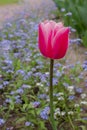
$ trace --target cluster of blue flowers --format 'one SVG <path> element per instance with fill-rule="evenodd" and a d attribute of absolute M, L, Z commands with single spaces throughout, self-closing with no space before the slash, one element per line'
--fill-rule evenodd
<path fill-rule="evenodd" d="M 50 108 L 48 107 L 46 107 L 41 111 L 40 116 L 42 119 L 47 120 L 49 116 L 50 110 Z"/>
<path fill-rule="evenodd" d="M 84 62 L 82 66 L 85 72 L 86 70 L 87 72 L 87 60 L 85 61 Z"/>

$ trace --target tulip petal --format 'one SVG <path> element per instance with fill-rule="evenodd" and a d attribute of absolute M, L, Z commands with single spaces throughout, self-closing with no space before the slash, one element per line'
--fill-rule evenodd
<path fill-rule="evenodd" d="M 57 23 L 54 28 L 54 37 L 58 31 L 62 28 L 64 27 L 62 22 L 58 23 Z"/>
<path fill-rule="evenodd" d="M 52 48 L 51 41 L 52 31 L 52 27 L 50 23 L 46 23 L 45 26 L 45 36 L 47 41 L 46 44 L 46 51 L 47 57 L 51 57 L 52 53 Z"/>
<path fill-rule="evenodd" d="M 52 40 L 54 38 L 56 34 L 60 29 L 64 27 L 62 22 L 58 23 L 56 23 L 54 27 L 54 29 L 52 33 Z"/>
<path fill-rule="evenodd" d="M 52 29 L 53 31 L 56 24 L 56 22 L 51 20 L 50 23 Z"/>
<path fill-rule="evenodd" d="M 54 38 L 52 43 L 53 49 L 53 59 L 59 59 L 65 56 L 68 46 L 68 40 L 69 28 L 67 28 L 63 27 L 65 28 L 61 28 L 56 34 Z"/>
<path fill-rule="evenodd" d="M 39 48 L 41 52 L 45 57 L 46 54 L 46 46 L 47 42 L 46 44 L 47 40 L 45 36 L 45 31 L 44 24 L 42 22 L 39 26 L 39 32 L 38 30 L 39 34 L 39 41 L 38 39 L 39 43 Z"/>

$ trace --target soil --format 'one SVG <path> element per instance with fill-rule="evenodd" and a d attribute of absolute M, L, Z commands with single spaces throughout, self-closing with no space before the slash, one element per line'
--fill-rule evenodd
<path fill-rule="evenodd" d="M 0 6 L 0 28 L 2 28 L 2 26 L 3 22 L 7 21 L 14 16 L 15 16 L 16 12 L 19 12 L 22 8 L 22 6 L 17 4 L 13 4 L 11 5 L 6 5 Z"/>

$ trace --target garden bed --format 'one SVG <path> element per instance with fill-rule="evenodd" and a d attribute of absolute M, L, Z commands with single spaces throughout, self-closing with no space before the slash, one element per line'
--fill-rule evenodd
<path fill-rule="evenodd" d="M 38 8 L 35 15 L 33 10 L 29 15 L 29 10 L 25 11 L 14 20 L 7 22 L 6 23 L 3 28 L 0 32 L 0 47 L 2 51 L 0 55 L 0 129 L 3 130 L 53 130 L 49 122 L 50 111 L 49 104 L 49 59 L 44 58 L 40 53 L 38 47 L 38 33 L 37 35 L 38 29 L 38 24 L 42 21 L 47 18 L 52 19 L 54 15 L 50 13 L 55 4 L 51 5 L 49 0 L 47 4 L 42 0 L 41 4 Z M 59 130 L 86 130 L 87 126 L 87 81 L 87 52 L 85 48 L 80 45 L 76 44 L 70 44 L 69 49 L 66 56 L 61 60 L 56 60 L 54 66 L 54 78 L 53 82 L 54 88 L 54 94 L 55 120 Z M 42 14 L 42 7 L 44 12 Z M 37 13 L 39 10 L 40 14 Z M 46 9 L 43 7 L 47 7 Z"/>

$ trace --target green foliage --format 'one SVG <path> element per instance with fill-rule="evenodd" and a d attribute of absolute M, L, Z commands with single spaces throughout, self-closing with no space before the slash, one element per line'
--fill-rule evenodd
<path fill-rule="evenodd" d="M 85 31 L 85 33 L 83 37 L 83 43 L 86 48 L 87 46 L 87 31 Z"/>
<path fill-rule="evenodd" d="M 18 2 L 18 0 L 0 0 L 0 5 L 3 5 L 10 4 Z"/>
<path fill-rule="evenodd" d="M 60 11 L 61 15 L 61 17 L 63 17 L 65 24 L 73 27 L 77 30 L 78 33 L 80 38 L 82 38 L 83 42 L 83 44 L 86 48 L 87 46 L 87 41 L 86 43 L 87 39 L 87 0 L 65 0 L 62 1 L 58 0 L 53 0 L 55 1 L 59 11 Z M 60 10 L 62 9 L 64 8 L 66 10 L 63 12 Z M 68 13 L 71 12 L 71 16 L 67 15 L 66 14 Z"/>

